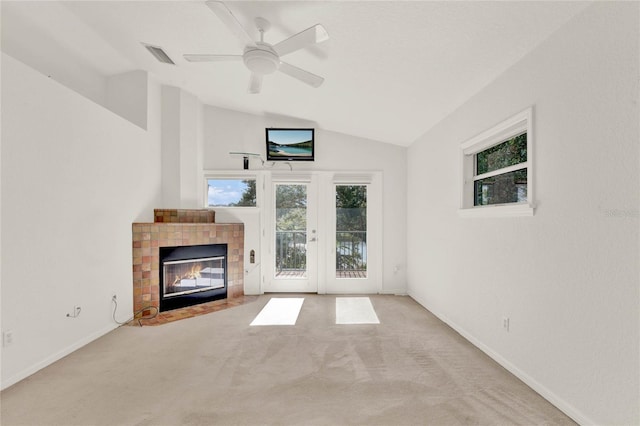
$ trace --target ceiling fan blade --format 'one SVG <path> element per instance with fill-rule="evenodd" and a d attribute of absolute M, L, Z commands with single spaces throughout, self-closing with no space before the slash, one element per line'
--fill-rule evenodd
<path fill-rule="evenodd" d="M 207 1 L 206 4 L 218 17 L 225 25 L 239 40 L 242 44 L 242 47 L 255 44 L 254 40 L 249 35 L 237 19 L 222 1 Z"/>
<path fill-rule="evenodd" d="M 324 78 L 294 66 L 287 63 L 281 62 L 278 70 L 311 86 L 315 88 L 319 87 L 324 82 Z"/>
<path fill-rule="evenodd" d="M 250 79 L 248 90 L 248 93 L 253 94 L 257 94 L 261 91 L 263 75 L 255 73 L 252 73 Z"/>
<path fill-rule="evenodd" d="M 282 41 L 273 46 L 273 49 L 277 52 L 279 56 L 282 56 L 295 51 L 329 39 L 328 33 L 322 25 L 317 24 L 309 28 Z"/>
<path fill-rule="evenodd" d="M 227 55 L 205 54 L 183 54 L 184 59 L 190 62 L 207 62 L 230 61 L 236 61 L 242 59 L 242 55 Z"/>

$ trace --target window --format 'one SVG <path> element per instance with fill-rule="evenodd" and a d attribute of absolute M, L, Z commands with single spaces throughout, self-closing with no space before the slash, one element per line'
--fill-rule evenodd
<path fill-rule="evenodd" d="M 207 194 L 207 207 L 256 207 L 256 178 L 210 178 L 206 180 L 208 185 Z"/>
<path fill-rule="evenodd" d="M 533 215 L 532 166 L 532 110 L 531 108 L 499 124 L 466 142 L 462 146 L 463 183 L 460 215 L 465 216 L 510 216 Z"/>
<path fill-rule="evenodd" d="M 497 145 L 475 154 L 474 193 L 474 206 L 527 202 L 527 134 L 523 133 Z"/>

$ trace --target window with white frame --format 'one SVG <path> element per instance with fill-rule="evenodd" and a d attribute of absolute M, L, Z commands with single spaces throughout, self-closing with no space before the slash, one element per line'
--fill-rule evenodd
<path fill-rule="evenodd" d="M 241 177 L 221 176 L 219 177 L 207 177 L 207 196 L 206 207 L 257 207 L 256 192 L 256 177 Z"/>
<path fill-rule="evenodd" d="M 533 144 L 532 125 L 532 108 L 529 108 L 462 144 L 462 159 L 463 181 L 460 215 L 481 215 L 498 216 L 533 215 L 533 188 L 532 148 Z"/>

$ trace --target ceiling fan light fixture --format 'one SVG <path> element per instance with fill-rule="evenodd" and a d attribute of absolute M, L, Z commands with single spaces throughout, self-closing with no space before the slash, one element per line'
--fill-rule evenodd
<path fill-rule="evenodd" d="M 278 71 L 312 87 L 317 88 L 323 83 L 324 78 L 280 60 L 282 56 L 298 51 L 329 39 L 327 31 L 321 24 L 317 24 L 285 39 L 274 45 L 264 41 L 264 34 L 271 26 L 268 20 L 258 16 L 254 21 L 260 34 L 260 39 L 254 43 L 253 39 L 240 23 L 228 7 L 222 1 L 207 1 L 206 5 L 236 37 L 244 46 L 243 55 L 189 54 L 182 55 L 189 62 L 211 62 L 237 60 L 242 59 L 244 64 L 251 73 L 248 92 L 252 94 L 260 93 L 262 84 L 263 76 Z"/>
<path fill-rule="evenodd" d="M 246 50 L 243 56 L 244 63 L 251 72 L 262 75 L 270 74 L 274 72 L 278 69 L 280 62 L 278 55 L 266 49 L 258 47 L 259 48 L 251 48 Z"/>

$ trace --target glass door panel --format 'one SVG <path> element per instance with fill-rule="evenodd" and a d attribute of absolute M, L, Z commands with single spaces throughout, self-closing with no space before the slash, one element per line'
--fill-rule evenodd
<path fill-rule="evenodd" d="M 353 278 L 367 278 L 367 185 L 336 185 L 336 197 L 335 201 L 336 217 L 336 225 L 335 248 L 336 260 L 335 275 L 336 279 Z"/>
<path fill-rule="evenodd" d="M 312 177 L 309 182 L 275 181 L 272 185 L 273 202 L 270 207 L 272 220 L 270 228 L 271 236 L 269 243 L 269 275 L 265 281 L 264 290 L 268 292 L 318 292 L 317 263 L 317 237 L 316 228 L 317 224 L 316 199 L 316 184 Z"/>
<path fill-rule="evenodd" d="M 275 278 L 307 278 L 307 186 L 303 184 L 276 184 L 275 195 Z"/>

